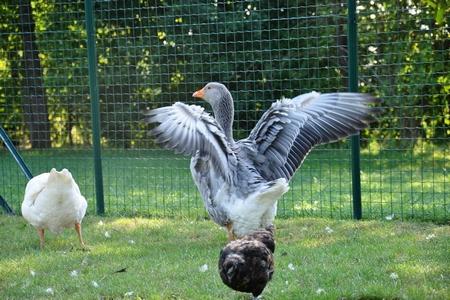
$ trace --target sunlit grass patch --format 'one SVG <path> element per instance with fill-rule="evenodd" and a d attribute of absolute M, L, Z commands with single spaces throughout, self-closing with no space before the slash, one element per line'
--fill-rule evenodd
<path fill-rule="evenodd" d="M 82 251 L 79 247 L 75 232 L 69 229 L 58 236 L 48 234 L 46 247 L 43 251 L 39 250 L 37 233 L 21 218 L 0 215 L 0 239 L 7 242 L 0 243 L 0 294 L 7 299 L 49 298 L 66 299 L 130 298 L 155 299 L 248 299 L 248 296 L 231 290 L 221 283 L 217 270 L 217 262 L 220 250 L 226 243 L 226 232 L 211 221 L 188 219 L 86 217 L 83 223 L 85 240 L 91 251 Z M 262 295 L 266 299 L 356 299 L 365 297 L 411 299 L 448 299 L 450 279 L 448 246 L 450 242 L 450 226 L 392 221 L 339 221 L 328 219 L 276 219 L 276 232 L 275 275 Z"/>

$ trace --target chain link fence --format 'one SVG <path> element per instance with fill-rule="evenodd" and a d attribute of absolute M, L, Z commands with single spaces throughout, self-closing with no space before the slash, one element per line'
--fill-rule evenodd
<path fill-rule="evenodd" d="M 189 171 L 189 159 L 158 148 L 146 134 L 146 127 L 140 122 L 142 110 L 171 104 L 176 101 L 200 104 L 190 95 L 209 81 L 219 81 L 228 86 L 235 100 L 235 139 L 246 137 L 264 111 L 274 100 L 315 90 L 320 92 L 347 91 L 349 78 L 348 7 L 346 2 L 301 0 L 297 1 L 94 1 L 93 6 L 96 70 L 89 69 L 85 3 L 81 1 L 19 0 L 0 3 L 0 120 L 34 175 L 56 168 L 69 168 L 89 202 L 89 213 L 96 213 L 96 192 L 93 147 L 93 124 L 99 121 L 104 207 L 106 214 L 202 218 L 207 216 Z M 373 94 L 383 99 L 384 112 L 378 123 L 361 133 L 361 187 L 363 218 L 391 218 L 448 221 L 450 184 L 448 176 L 450 119 L 449 106 L 450 78 L 448 73 L 450 40 L 445 5 L 431 5 L 426 1 L 390 1 L 357 1 L 359 91 Z M 352 178 L 350 142 L 347 140 L 315 148 L 290 183 L 291 189 L 279 203 L 278 216 L 309 216 L 352 218 Z M 0 193 L 17 213 L 20 209 L 26 179 L 6 149 L 0 150 Z M 98 92 L 99 115 L 92 114 L 92 92 L 89 88 L 89 76 L 95 76 Z"/>

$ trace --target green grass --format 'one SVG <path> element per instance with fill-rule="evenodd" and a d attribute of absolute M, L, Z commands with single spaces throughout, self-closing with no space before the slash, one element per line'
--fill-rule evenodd
<path fill-rule="evenodd" d="M 449 220 L 450 210 L 450 181 L 447 169 L 450 164 L 450 155 L 447 148 L 431 145 L 422 148 L 403 151 L 395 149 L 365 151 L 361 154 L 363 217 L 367 219 L 380 219 L 393 214 L 395 218 L 402 219 L 432 220 L 438 222 L 445 222 Z M 103 150 L 103 175 L 106 212 L 110 215 L 121 216 L 181 217 L 202 218 L 206 216 L 202 201 L 193 183 L 189 169 L 189 159 L 168 151 L 156 150 Z M 322 147 L 314 150 L 291 181 L 290 190 L 279 204 L 278 217 L 307 216 L 327 217 L 344 219 L 352 216 L 351 168 L 350 153 L 347 149 L 327 148 Z M 72 171 L 83 194 L 88 198 L 90 214 L 95 212 L 95 201 L 92 152 L 88 150 L 74 150 L 54 149 L 42 151 L 24 151 L 23 155 L 34 174 L 47 172 L 53 167 L 60 169 L 65 167 Z M 22 200 L 26 181 L 12 158 L 4 151 L 0 151 L 0 194 L 18 211 Z"/>
<path fill-rule="evenodd" d="M 217 271 L 218 252 L 226 242 L 226 233 L 211 221 L 194 221 L 186 219 L 114 218 L 86 217 L 83 226 L 85 239 L 91 251 L 80 251 L 74 230 L 67 230 L 60 236 L 48 235 L 46 248 L 42 251 L 38 249 L 38 237 L 34 229 L 21 218 L 0 215 L 0 293 L 2 299 L 209 299 L 248 299 L 248 295 L 235 292 L 223 285 Z M 450 225 L 440 226 L 428 223 L 364 221 L 360 222 L 305 218 L 293 218 L 288 220 L 277 220 L 275 264 L 275 275 L 262 295 L 266 299 L 449 299 L 450 273 L 449 265 Z M 207 272 L 200 272 L 199 267 L 208 264 Z M 53 296 L 45 292 L 49 288 L 53 289 Z M 113 273 L 125 267 L 127 272 Z M 69 274 L 75 270 L 79 275 L 74 277 Z M 334 231 L 327 234 L 326 227 L 330 227 Z M 126 296 L 126 292 L 133 292 L 133 296 Z M 111 238 L 104 237 L 107 230 Z M 323 293 L 318 295 L 318 289 L 323 289 Z M 99 287 L 92 286 L 94 280 Z M 294 269 L 288 268 L 291 263 Z"/>

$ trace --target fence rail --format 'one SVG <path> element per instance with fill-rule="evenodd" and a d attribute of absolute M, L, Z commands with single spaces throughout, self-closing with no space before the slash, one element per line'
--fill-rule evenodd
<path fill-rule="evenodd" d="M 70 169 L 89 202 L 89 212 L 98 214 L 207 217 L 190 175 L 188 159 L 159 149 L 147 135 L 145 126 L 140 122 L 142 109 L 158 107 L 178 101 L 193 103 L 191 93 L 210 81 L 220 81 L 228 86 L 235 100 L 234 137 L 243 139 L 274 100 L 314 90 L 322 92 L 356 90 L 373 94 L 383 99 L 384 112 L 377 124 L 348 140 L 315 148 L 291 182 L 289 192 L 279 204 L 278 215 L 282 217 L 301 216 L 323 216 L 337 218 L 391 218 L 429 220 L 447 223 L 449 219 L 449 146 L 450 120 L 449 30 L 445 4 L 430 5 L 425 1 L 314 1 L 309 0 L 287 1 L 116 1 L 23 0 L 0 3 L 0 122 L 20 151 L 34 175 L 48 171 L 53 167 Z M 15 211 L 19 211 L 26 180 L 13 159 L 4 148 L 0 150 L 0 193 Z"/>

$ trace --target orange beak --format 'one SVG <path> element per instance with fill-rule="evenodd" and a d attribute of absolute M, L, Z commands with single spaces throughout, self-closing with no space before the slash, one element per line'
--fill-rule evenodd
<path fill-rule="evenodd" d="M 204 90 L 203 88 L 199 90 L 195 92 L 194 92 L 192 96 L 196 98 L 198 98 L 203 99 L 204 95 Z"/>

